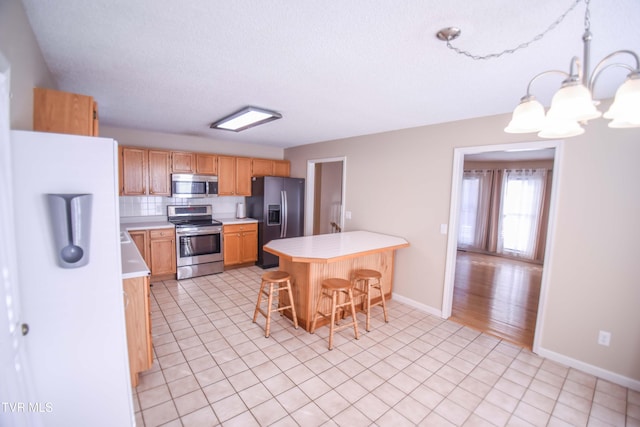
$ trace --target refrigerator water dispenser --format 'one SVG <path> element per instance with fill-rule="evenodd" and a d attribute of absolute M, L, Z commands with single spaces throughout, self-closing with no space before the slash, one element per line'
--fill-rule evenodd
<path fill-rule="evenodd" d="M 88 264 L 89 260 L 92 194 L 47 194 L 47 198 L 53 235 L 55 255 L 60 267 L 65 268 L 77 268 Z"/>

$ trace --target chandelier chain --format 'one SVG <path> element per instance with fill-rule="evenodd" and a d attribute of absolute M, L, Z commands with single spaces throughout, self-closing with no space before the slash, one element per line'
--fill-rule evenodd
<path fill-rule="evenodd" d="M 590 0 L 585 0 L 586 6 L 584 22 L 584 26 L 586 31 L 589 31 L 590 29 L 590 9 L 589 11 Z"/>
<path fill-rule="evenodd" d="M 450 40 L 446 40 L 447 47 L 457 53 L 468 57 L 474 60 L 484 60 L 496 58 L 506 54 L 512 54 L 519 50 L 524 49 L 533 43 L 542 39 L 545 35 L 553 30 L 565 19 L 567 15 L 575 9 L 580 2 L 585 1 L 587 5 L 587 10 L 585 16 L 585 27 L 589 28 L 590 21 L 588 5 L 590 0 L 575 0 L 575 1 L 566 12 L 565 12 L 557 19 L 545 30 L 534 37 L 531 40 L 524 42 L 513 48 L 503 50 L 502 52 L 483 55 L 477 55 L 465 50 L 456 47 L 452 45 Z"/>

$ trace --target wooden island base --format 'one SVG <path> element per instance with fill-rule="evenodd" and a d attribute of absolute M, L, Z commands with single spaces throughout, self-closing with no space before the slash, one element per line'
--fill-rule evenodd
<path fill-rule="evenodd" d="M 322 281 L 328 278 L 339 278 L 351 280 L 355 271 L 359 269 L 371 269 L 379 271 L 382 276 L 381 281 L 386 299 L 391 299 L 393 287 L 394 251 L 409 244 L 404 239 L 367 232 L 350 232 L 326 235 L 277 240 L 265 245 L 265 250 L 279 256 L 279 270 L 288 272 L 292 277 L 292 289 L 298 322 L 306 331 L 310 330 L 315 312 L 315 305 L 321 290 Z M 326 243 L 334 243 L 340 241 L 335 253 L 323 251 L 321 255 L 316 253 L 316 249 Z M 362 311 L 363 295 L 354 295 L 357 310 Z M 311 247 L 310 252 L 296 251 L 296 243 L 307 243 L 307 248 Z M 329 312 L 330 302 L 326 299 L 321 306 L 322 311 Z M 287 293 L 281 293 L 282 305 L 289 305 Z M 328 323 L 328 319 L 319 318 L 317 327 Z M 356 244 L 362 239 L 364 244 L 350 246 L 355 238 Z M 291 319 L 291 311 L 284 311 L 285 315 Z M 375 240 L 376 236 L 383 240 L 379 243 Z M 372 237 L 374 244 L 370 244 Z"/>

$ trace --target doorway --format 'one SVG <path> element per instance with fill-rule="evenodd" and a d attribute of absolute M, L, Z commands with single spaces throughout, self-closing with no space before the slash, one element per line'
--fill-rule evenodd
<path fill-rule="evenodd" d="M 308 161 L 307 170 L 307 187 L 305 227 L 305 235 L 314 235 L 341 232 L 344 225 L 344 201 L 346 178 L 346 157 L 331 158 L 312 160 Z"/>
<path fill-rule="evenodd" d="M 553 149 L 553 168 L 550 195 L 548 222 L 543 262 L 543 266 L 548 267 L 548 262 L 551 258 L 551 251 L 553 240 L 557 191 L 561 165 L 562 147 L 563 141 L 540 141 L 535 142 L 463 148 L 454 150 L 454 166 L 453 170 L 449 227 L 450 232 L 448 238 L 444 293 L 442 315 L 444 319 L 452 316 L 456 274 L 456 268 L 459 264 L 458 259 L 458 236 L 462 205 L 463 179 L 464 164 L 465 158 L 486 156 L 490 153 L 498 153 L 509 158 L 517 158 L 519 153 L 531 153 L 535 151 Z M 535 352 L 538 347 L 539 339 L 539 333 L 542 329 L 542 320 L 544 316 L 545 302 L 547 291 L 547 268 L 544 268 L 539 278 L 539 292 L 534 295 L 535 299 L 533 307 L 536 319 L 531 348 Z M 466 255 L 464 262 L 470 262 Z M 500 263 L 494 263 L 498 268 Z"/>

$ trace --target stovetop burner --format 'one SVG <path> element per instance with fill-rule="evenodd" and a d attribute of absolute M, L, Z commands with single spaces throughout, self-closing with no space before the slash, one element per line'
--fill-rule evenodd
<path fill-rule="evenodd" d="M 168 206 L 168 221 L 178 226 L 221 226 L 222 222 L 212 219 L 212 209 L 210 205 L 194 205 L 188 206 L 176 205 Z"/>

